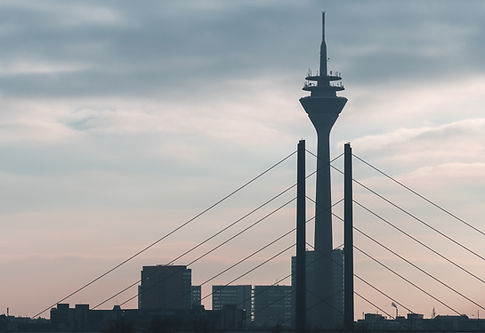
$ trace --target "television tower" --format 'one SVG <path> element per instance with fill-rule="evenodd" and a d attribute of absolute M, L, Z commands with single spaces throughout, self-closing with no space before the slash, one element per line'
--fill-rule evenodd
<path fill-rule="evenodd" d="M 337 324 L 335 320 L 337 313 L 337 308 L 335 284 L 333 280 L 333 264 L 331 257 L 333 248 L 332 229 L 331 198 L 330 163 L 329 148 L 329 137 L 331 129 L 347 101 L 345 97 L 338 97 L 335 92 L 344 90 L 343 84 L 330 83 L 341 80 L 340 73 L 327 73 L 327 53 L 325 39 L 325 13 L 322 12 L 322 39 L 320 51 L 320 70 L 319 75 L 308 75 L 303 90 L 310 91 L 311 95 L 301 98 L 300 102 L 315 127 L 318 139 L 317 160 L 316 203 L 315 213 L 314 258 L 314 266 L 313 289 L 308 293 L 310 297 L 311 324 L 312 328 L 330 329 L 335 328 Z"/>

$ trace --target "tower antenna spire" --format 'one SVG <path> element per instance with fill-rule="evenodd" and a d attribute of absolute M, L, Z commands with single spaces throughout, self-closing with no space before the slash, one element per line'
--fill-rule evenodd
<path fill-rule="evenodd" d="M 326 77 L 327 75 L 327 49 L 325 41 L 325 12 L 322 12 L 322 39 L 320 53 L 320 75 L 322 79 Z M 326 80 L 321 80 L 317 83 L 321 84 L 322 83 L 325 85 L 329 85 L 328 81 Z"/>
<path fill-rule="evenodd" d="M 325 13 L 326 12 L 322 11 L 322 41 L 325 41 Z"/>

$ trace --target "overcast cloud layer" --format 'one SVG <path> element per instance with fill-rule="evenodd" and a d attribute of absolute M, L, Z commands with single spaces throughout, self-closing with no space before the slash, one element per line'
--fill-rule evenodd
<path fill-rule="evenodd" d="M 32 315 L 155 240 L 295 149 L 298 140 L 305 137 L 309 149 L 315 151 L 315 132 L 297 100 L 306 94 L 301 89 L 307 69 L 318 70 L 321 10 L 327 11 L 327 43 L 331 69 L 342 72 L 346 89 L 341 95 L 350 99 L 332 131 L 332 155 L 339 155 L 344 142 L 352 141 L 354 152 L 484 230 L 485 172 L 485 42 L 485 3 L 481 1 L 345 1 L 143 1 L 2 1 L 0 7 L 0 219 L 2 230 L 0 237 L 0 307 L 16 315 Z M 256 185 L 90 289 L 67 301 L 94 305 L 139 278 L 140 266 L 166 263 L 188 248 L 295 182 L 294 158 Z M 356 225 L 389 245 L 398 244 L 396 250 L 445 280 L 481 304 L 485 304 L 483 286 L 410 242 L 365 212 L 356 208 Z M 482 236 L 405 192 L 356 161 L 355 176 L 483 255 L 485 248 Z M 290 205 L 251 233 L 193 266 L 193 284 L 198 284 L 294 226 L 294 207 Z M 356 272 L 418 312 L 429 316 L 434 306 L 437 313 L 453 313 L 356 253 Z M 483 263 L 356 187 L 356 198 L 483 277 Z M 466 314 L 476 314 L 476 306 L 448 292 L 357 234 L 357 243 Z M 271 284 L 290 272 L 289 252 L 267 267 L 255 272 L 239 283 Z M 295 241 L 289 238 L 246 265 L 213 281 L 221 285 Z M 356 282 L 356 288 L 392 314 L 391 302 Z M 356 316 L 377 310 L 356 297 Z M 334 200 L 341 198 L 341 178 L 334 174 Z M 342 244 L 341 225 L 335 222 L 335 246 Z M 105 304 L 108 309 L 133 295 L 128 293 Z M 291 198 L 291 194 L 259 214 L 270 212 Z M 177 262 L 183 265 L 198 256 L 194 254 Z M 203 286 L 203 295 L 210 293 L 210 285 Z M 225 239 L 222 235 L 204 250 Z M 308 156 L 309 170 L 315 164 Z"/>

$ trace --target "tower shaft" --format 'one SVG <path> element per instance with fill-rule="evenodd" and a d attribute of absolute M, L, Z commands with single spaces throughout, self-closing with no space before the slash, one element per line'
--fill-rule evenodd
<path fill-rule="evenodd" d="M 331 188 L 329 160 L 329 136 L 318 132 L 317 165 L 316 197 L 314 243 L 315 249 L 315 256 L 314 279 L 315 283 L 314 290 L 316 297 L 312 315 L 314 322 L 314 326 L 325 328 L 334 328 L 335 309 L 334 284 L 332 270 L 331 252 L 333 248 L 332 229 L 331 202 Z"/>

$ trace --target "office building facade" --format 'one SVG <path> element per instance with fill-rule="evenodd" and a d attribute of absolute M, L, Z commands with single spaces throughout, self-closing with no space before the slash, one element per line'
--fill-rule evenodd
<path fill-rule="evenodd" d="M 310 328 L 315 321 L 312 317 L 314 313 L 313 309 L 321 303 L 326 303 L 327 307 L 331 308 L 334 315 L 334 323 L 337 327 L 341 327 L 343 324 L 344 290 L 344 251 L 340 249 L 334 249 L 331 253 L 331 267 L 330 265 L 332 280 L 332 285 L 330 289 L 333 297 L 323 300 L 319 298 L 317 294 L 315 294 L 315 276 L 314 272 L 315 266 L 315 260 L 316 256 L 314 251 L 306 251 L 306 268 L 305 272 L 306 276 L 306 305 L 307 313 L 306 321 Z M 296 257 L 293 256 L 291 260 L 292 284 L 293 291 L 295 291 L 296 285 Z"/>
<path fill-rule="evenodd" d="M 158 311 L 183 310 L 191 309 L 192 301 L 191 270 L 185 266 L 179 265 L 170 266 L 166 265 L 159 265 L 155 266 L 143 266 L 141 274 L 141 285 L 139 289 L 139 309 L 147 311 Z"/>
<path fill-rule="evenodd" d="M 233 305 L 237 308 L 246 311 L 246 321 L 249 322 L 251 321 L 252 313 L 252 285 L 230 285 L 226 286 L 222 285 L 212 285 L 212 310 L 222 310 L 225 305 Z"/>
<path fill-rule="evenodd" d="M 258 285 L 260 286 L 254 286 L 254 326 L 262 328 L 285 327 L 291 327 L 294 309 L 293 308 L 293 294 L 291 286 L 272 285 L 268 286 Z"/>

